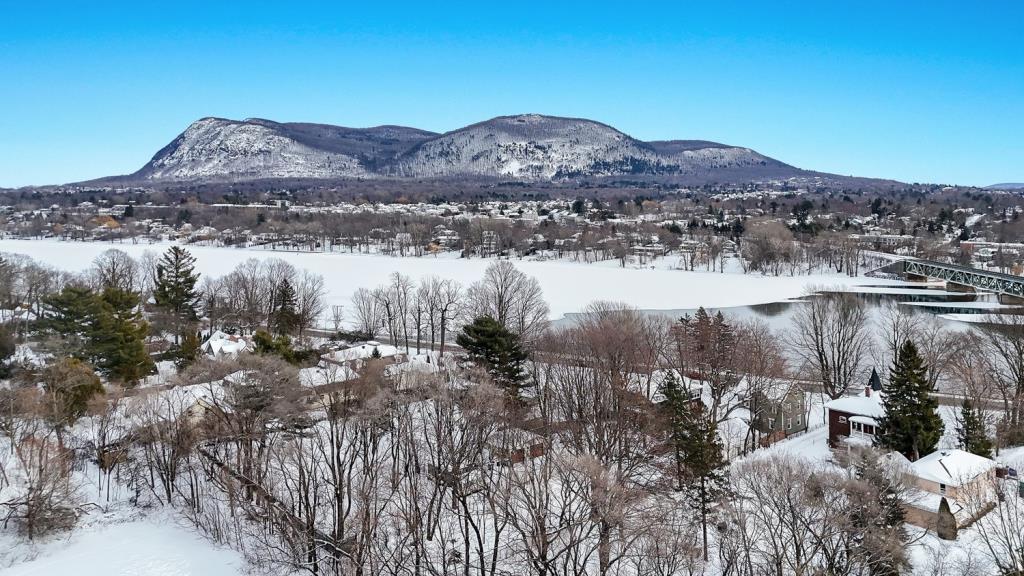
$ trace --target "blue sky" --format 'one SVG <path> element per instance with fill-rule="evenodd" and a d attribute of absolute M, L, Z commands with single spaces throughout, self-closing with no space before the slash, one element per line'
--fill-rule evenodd
<path fill-rule="evenodd" d="M 387 2 L 358 4 L 298 2 L 257 3 L 129 2 L 0 2 L 0 186 L 59 183 L 134 171 L 192 121 L 203 116 L 321 122 L 352 126 L 399 123 L 442 132 L 497 115 L 532 112 L 602 120 L 640 139 L 705 139 L 746 146 L 802 168 L 913 181 L 982 185 L 1024 178 L 1024 2 L 754 2 L 589 3 L 475 2 L 448 4 Z"/>

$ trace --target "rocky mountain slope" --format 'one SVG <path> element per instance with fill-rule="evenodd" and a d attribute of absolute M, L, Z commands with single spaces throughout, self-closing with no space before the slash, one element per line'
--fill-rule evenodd
<path fill-rule="evenodd" d="M 800 170 L 746 148 L 693 140 L 642 142 L 609 126 L 589 120 L 529 114 L 499 117 L 442 134 L 394 125 L 357 129 L 320 124 L 282 123 L 259 119 L 238 121 L 207 117 L 195 122 L 127 180 L 149 182 L 213 182 L 276 179 L 446 179 L 491 178 L 528 181 L 566 181 L 628 176 L 658 177 L 697 176 L 713 180 L 721 176 L 742 174 L 744 179 L 765 175 L 774 177 L 805 174 Z"/>
<path fill-rule="evenodd" d="M 482 176 L 537 180 L 648 174 L 653 175 L 697 173 L 722 168 L 775 165 L 783 164 L 748 149 L 700 141 L 641 142 L 607 125 L 588 120 L 561 118 L 537 115 L 521 115 L 496 118 L 425 140 L 386 167 L 388 174 L 413 177 Z"/>
<path fill-rule="evenodd" d="M 145 180 L 203 181 L 224 179 L 239 180 L 274 178 L 308 178 L 325 179 L 369 176 L 368 168 L 379 158 L 392 156 L 433 134 L 409 128 L 386 126 L 361 130 L 314 124 L 283 124 L 257 119 L 237 121 L 214 118 L 204 118 L 195 122 L 173 141 L 157 153 L 134 177 Z"/>

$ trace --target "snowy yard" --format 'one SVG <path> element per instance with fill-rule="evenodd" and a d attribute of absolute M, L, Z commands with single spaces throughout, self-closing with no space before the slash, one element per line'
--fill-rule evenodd
<path fill-rule="evenodd" d="M 661 310 L 729 307 L 777 302 L 802 296 L 810 286 L 849 286 L 880 283 L 877 279 L 834 274 L 826 275 L 768 277 L 730 273 L 687 271 L 667 269 L 634 269 L 617 267 L 614 261 L 591 264 L 573 262 L 515 260 L 515 266 L 539 281 L 554 318 L 580 311 L 593 301 L 625 302 L 640 309 Z M 431 275 L 455 280 L 467 285 L 481 278 L 490 259 L 462 259 L 449 254 L 438 257 L 398 257 L 364 254 L 276 252 L 267 250 L 185 246 L 198 260 L 197 269 L 202 275 L 223 276 L 247 258 L 281 258 L 300 268 L 311 270 L 323 276 L 328 289 L 327 304 L 347 304 L 353 292 L 360 287 L 371 288 L 384 283 L 390 274 L 397 271 L 416 280 Z M 0 239 L 0 252 L 20 253 L 62 270 L 80 271 L 90 266 L 94 258 L 108 249 L 116 248 L 138 258 L 147 250 L 162 253 L 171 244 L 92 243 L 49 240 L 18 240 Z"/>
<path fill-rule="evenodd" d="M 34 559 L 17 564 L 2 571 L 5 576 L 56 576 L 72 574 L 79 576 L 227 576 L 244 573 L 244 561 L 238 553 L 227 548 L 216 546 L 189 528 L 178 525 L 173 517 L 154 515 L 153 517 L 116 524 L 98 524 L 77 529 L 39 546 Z"/>

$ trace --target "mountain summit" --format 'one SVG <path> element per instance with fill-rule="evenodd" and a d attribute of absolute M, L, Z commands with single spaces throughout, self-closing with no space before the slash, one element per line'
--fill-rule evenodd
<path fill-rule="evenodd" d="M 582 119 L 527 114 L 499 117 L 442 134 L 400 126 L 383 126 L 361 129 L 309 123 L 280 123 L 262 119 L 232 120 L 206 117 L 195 122 L 151 159 L 143 168 L 127 178 L 136 182 L 215 182 L 272 179 L 319 179 L 425 178 L 438 179 L 488 178 L 529 181 L 558 181 L 620 177 L 694 177 L 708 181 L 801 175 L 802 171 L 746 148 L 696 140 L 640 141 L 603 123 Z"/>

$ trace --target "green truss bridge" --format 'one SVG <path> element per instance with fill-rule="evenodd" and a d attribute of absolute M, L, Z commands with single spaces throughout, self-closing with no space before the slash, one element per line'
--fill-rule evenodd
<path fill-rule="evenodd" d="M 1012 303 L 1024 303 L 1024 276 L 1018 276 L 957 265 L 917 259 L 908 259 L 902 261 L 904 275 L 910 278 L 938 279 L 962 287 L 991 292 L 998 294 L 1001 300 L 1013 301 Z"/>

